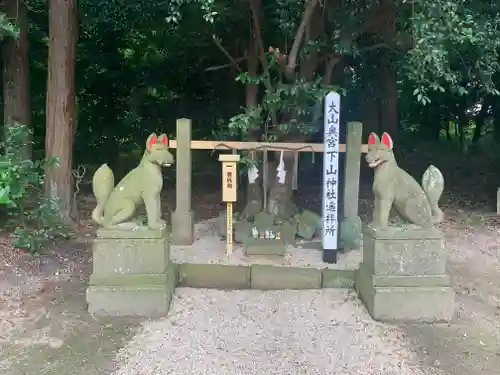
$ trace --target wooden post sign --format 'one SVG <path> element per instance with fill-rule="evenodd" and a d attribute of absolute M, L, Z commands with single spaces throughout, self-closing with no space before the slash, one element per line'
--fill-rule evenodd
<path fill-rule="evenodd" d="M 340 117 L 340 95 L 335 92 L 330 92 L 325 96 L 324 119 L 324 141 L 323 164 L 323 181 L 322 204 L 323 228 L 322 242 L 323 250 L 323 261 L 327 263 L 337 263 L 338 243 L 338 210 L 339 158 L 339 139 Z"/>
<path fill-rule="evenodd" d="M 237 163 L 240 159 L 240 155 L 230 154 L 219 155 L 219 161 L 222 162 L 222 201 L 226 203 L 226 251 L 227 255 L 232 254 L 233 242 L 233 202 L 237 202 Z"/>

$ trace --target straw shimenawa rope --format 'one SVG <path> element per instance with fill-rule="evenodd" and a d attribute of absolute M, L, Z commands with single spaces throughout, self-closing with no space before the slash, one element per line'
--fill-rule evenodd
<path fill-rule="evenodd" d="M 313 164 L 314 162 L 314 151 L 311 145 L 307 145 L 299 147 L 291 147 L 277 146 L 273 144 L 265 144 L 257 147 L 245 149 L 250 152 L 255 152 L 259 151 L 263 152 L 263 177 L 262 175 L 263 182 L 262 186 L 263 190 L 263 207 L 265 211 L 267 208 L 267 199 L 268 177 L 268 157 L 267 153 L 269 147 L 272 147 L 274 152 L 287 152 L 296 152 L 307 149 L 312 153 L 313 157 Z M 238 149 L 221 142 L 215 146 L 212 150 L 211 154 L 218 150 L 222 149 L 231 150 L 233 154 L 236 154 Z"/>

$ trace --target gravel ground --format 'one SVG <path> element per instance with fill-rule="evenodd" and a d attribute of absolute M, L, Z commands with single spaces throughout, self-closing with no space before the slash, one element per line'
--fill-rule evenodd
<path fill-rule="evenodd" d="M 195 225 L 195 235 L 196 239 L 193 245 L 189 246 L 171 246 L 171 257 L 174 263 L 181 263 L 243 265 L 260 264 L 268 264 L 278 266 L 307 267 L 342 269 L 357 269 L 362 258 L 361 251 L 351 251 L 339 255 L 338 264 L 330 264 L 322 262 L 322 253 L 318 249 L 306 248 L 312 241 L 297 241 L 297 247 L 288 246 L 284 257 L 275 257 L 253 256 L 249 257 L 245 255 L 241 244 L 234 244 L 232 255 L 226 255 L 225 242 L 221 240 L 217 234 L 216 225 L 216 219 L 209 219 L 200 222 Z"/>
<path fill-rule="evenodd" d="M 442 228 L 446 235 L 450 261 L 449 269 L 457 296 L 456 316 L 450 323 L 436 325 L 414 324 L 394 326 L 373 322 L 352 292 L 341 290 L 295 291 L 227 291 L 178 289 L 169 316 L 165 319 L 143 322 L 136 336 L 137 321 L 129 322 L 124 329 L 114 320 L 107 322 L 93 320 L 86 312 L 84 296 L 86 278 L 90 269 L 89 245 L 70 242 L 50 256 L 28 258 L 9 247 L 10 241 L 0 239 L 0 374 L 11 375 L 39 374 L 83 375 L 228 374 L 317 374 L 488 375 L 498 374 L 500 366 L 500 270 L 500 220 L 483 222 L 481 216 L 468 213 L 448 215 Z M 265 263 L 265 259 L 247 258 L 240 252 L 226 258 L 223 243 L 213 235 L 209 220 L 197 225 L 198 245 L 187 248 L 173 247 L 173 258 L 177 261 L 225 263 L 232 264 Z M 282 265 L 325 267 L 317 250 L 293 249 Z M 341 255 L 337 268 L 355 268 L 360 256 L 359 251 Z"/>
<path fill-rule="evenodd" d="M 169 317 L 154 321 L 144 322 L 141 331 L 117 354 L 117 362 L 122 364 L 112 375 L 215 374 L 219 375 L 328 374 L 357 375 L 436 375 L 441 373 L 434 369 L 423 370 L 422 365 L 416 361 L 413 353 L 406 346 L 402 332 L 393 326 L 374 322 L 352 292 L 347 290 L 269 291 L 222 291 L 203 289 L 178 288 Z"/>

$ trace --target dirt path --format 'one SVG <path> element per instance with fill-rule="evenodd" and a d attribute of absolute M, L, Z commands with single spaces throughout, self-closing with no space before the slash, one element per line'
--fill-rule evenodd
<path fill-rule="evenodd" d="M 75 241 L 70 243 L 71 249 L 59 249 L 41 257 L 35 258 L 24 257 L 9 246 L 7 241 L 3 241 L 0 256 L 1 265 L 0 270 L 0 373 L 4 375 L 44 374 L 79 375 L 88 375 L 107 374 L 111 371 L 116 350 L 122 346 L 127 337 L 134 332 L 137 322 L 132 320 L 96 320 L 86 312 L 85 293 L 86 281 L 89 270 L 89 250 L 88 243 Z"/>
<path fill-rule="evenodd" d="M 85 285 L 89 271 L 89 244 L 85 241 L 70 243 L 70 249 L 62 249 L 37 259 L 24 258 L 8 246 L 8 241 L 0 242 L 3 249 L 0 253 L 0 373 L 7 375 L 41 374 L 102 375 L 122 370 L 127 362 L 122 359 L 123 350 L 140 330 L 141 322 L 134 320 L 97 320 L 87 314 L 84 296 Z M 445 228 L 450 256 L 450 272 L 453 277 L 457 298 L 456 318 L 449 324 L 423 325 L 402 325 L 389 331 L 389 343 L 379 345 L 377 350 L 385 351 L 393 345 L 397 346 L 397 353 L 408 353 L 408 360 L 404 363 L 417 374 L 474 375 L 495 375 L 500 367 L 500 273 L 499 269 L 500 237 L 494 227 L 482 222 L 480 229 L 471 229 L 470 224 L 451 220 Z M 299 342 L 304 339 L 282 332 L 280 337 Z M 381 327 L 376 323 L 366 323 L 367 332 L 374 327 Z M 351 368 L 368 373 L 364 367 L 356 368 L 354 363 Z M 194 328 L 196 321 L 185 323 Z M 367 355 L 359 347 L 357 354 Z M 419 363 L 420 369 L 415 370 L 415 360 Z M 326 301 L 315 299 L 319 306 Z M 259 333 L 264 336 L 268 330 L 264 329 Z M 339 342 L 334 347 L 339 349 L 343 345 Z M 193 318 L 197 318 L 196 312 L 191 312 Z M 305 367 L 294 367 L 299 371 Z M 132 371 L 130 375 L 141 374 Z M 121 371 L 120 375 L 129 374 Z M 378 372 L 385 375 L 389 372 Z"/>
<path fill-rule="evenodd" d="M 500 251 L 500 237 L 496 223 L 482 222 L 480 228 L 471 229 L 466 218 L 465 223 L 456 222 L 446 229 L 447 245 L 450 252 L 449 259 L 449 271 L 453 279 L 453 283 L 456 294 L 456 316 L 450 324 L 422 325 L 407 325 L 402 327 L 407 333 L 413 344 L 422 355 L 428 358 L 427 363 L 439 368 L 451 375 L 492 375 L 498 373 L 500 366 L 500 271 L 499 267 Z"/>

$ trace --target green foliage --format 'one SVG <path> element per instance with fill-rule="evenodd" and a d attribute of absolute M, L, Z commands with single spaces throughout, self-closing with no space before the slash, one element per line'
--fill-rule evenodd
<path fill-rule="evenodd" d="M 6 37 L 8 37 L 17 38 L 19 34 L 19 28 L 13 23 L 9 20 L 7 16 L 4 12 L 0 12 L 0 40 L 2 40 Z"/>
<path fill-rule="evenodd" d="M 416 86 L 414 94 L 419 102 L 426 105 L 430 102 L 429 91 L 437 91 L 441 92 L 450 91 L 459 95 L 465 95 L 471 91 L 479 89 L 485 93 L 499 94 L 493 79 L 495 73 L 500 70 L 499 50 L 500 46 L 500 6 L 495 2 L 479 0 L 474 2 L 463 0 L 440 0 L 432 2 L 419 0 L 414 3 L 412 14 L 410 18 L 411 28 L 415 43 L 405 60 L 405 66 L 408 77 Z"/>
<path fill-rule="evenodd" d="M 203 19 L 207 22 L 212 23 L 214 22 L 214 18 L 217 14 L 217 11 L 214 10 L 214 0 L 171 0 L 168 2 L 169 10 L 169 15 L 164 19 L 169 23 L 177 23 L 181 18 L 181 7 L 186 4 L 197 3 L 203 11 Z"/>
<path fill-rule="evenodd" d="M 123 160 L 120 155 L 129 153 L 130 149 L 143 147 L 143 140 L 153 131 L 160 131 L 170 134 L 175 133 L 175 122 L 177 118 L 190 117 L 194 122 L 193 136 L 197 138 L 210 136 L 211 126 L 216 119 L 229 117 L 241 103 L 241 98 L 232 89 L 237 85 L 227 78 L 227 70 L 217 70 L 209 73 L 205 72 L 206 68 L 220 64 L 220 52 L 213 44 L 214 25 L 202 19 L 206 12 L 196 2 L 142 2 L 135 0 L 116 0 L 110 1 L 82 0 L 79 5 L 82 18 L 77 51 L 78 123 L 75 147 L 75 164 L 96 164 L 108 161 L 115 169 Z M 43 141 L 46 74 L 46 31 L 45 6 L 33 10 L 30 19 L 37 24 L 32 26 L 30 36 L 30 52 L 37 57 L 32 59 L 31 75 L 35 81 L 31 88 L 34 97 L 32 103 L 36 103 L 35 136 Z M 170 7 L 179 6 L 183 16 L 172 21 Z M 229 35 L 232 30 L 220 30 L 222 36 Z"/>
<path fill-rule="evenodd" d="M 14 227 L 13 240 L 13 245 L 31 252 L 38 252 L 46 242 L 58 238 L 66 238 L 70 235 L 68 229 L 59 222 L 58 210 L 56 202 L 49 202 L 44 197 L 43 191 L 44 173 L 47 168 L 57 167 L 58 159 L 39 162 L 24 158 L 20 152 L 30 131 L 23 125 L 13 124 L 8 126 L 5 142 L 5 155 L 0 157 L 0 205 L 6 209 L 9 217 L 8 226 Z"/>
<path fill-rule="evenodd" d="M 348 93 L 343 100 L 343 119 L 360 120 L 365 101 L 388 100 L 380 84 L 381 67 L 398 68 L 398 115 L 401 120 L 434 135 L 434 130 L 458 117 L 496 93 L 500 69 L 498 56 L 500 3 L 490 1 L 440 0 L 433 2 L 397 0 L 397 31 L 413 34 L 413 48 L 408 51 L 372 37 L 364 26 L 380 3 L 374 0 L 348 0 L 336 3 L 320 1 L 327 21 L 324 35 L 302 46 L 297 63 L 297 79 L 281 81 L 279 69 L 270 55 L 265 56 L 271 65 L 269 74 L 259 70 L 259 76 L 254 77 L 245 72 L 251 31 L 249 1 L 227 0 L 177 0 L 158 2 L 146 2 L 135 0 L 81 0 L 79 4 L 79 39 L 77 53 L 78 123 L 74 154 L 76 164 L 110 163 L 115 171 L 123 169 L 124 157 L 133 149 L 142 148 L 144 137 L 153 130 L 175 134 L 175 119 L 183 117 L 193 118 L 195 139 L 211 138 L 215 126 L 222 140 L 230 136 L 248 139 L 248 130 L 256 128 L 266 130 L 263 139 L 272 141 L 291 132 L 310 134 L 320 127 L 322 112 L 321 99 L 326 91 L 340 89 L 323 86 L 324 62 L 310 80 L 300 79 L 301 66 L 311 51 L 319 51 L 322 60 L 331 53 L 343 53 L 344 76 L 338 80 Z M 46 1 L 29 1 L 30 84 L 34 131 L 39 153 L 43 147 L 48 25 Z M 304 0 L 262 2 L 260 22 L 265 50 L 271 45 L 289 54 L 304 11 Z M 258 107 L 245 108 L 245 88 L 247 84 L 259 84 Z M 238 70 L 228 64 L 228 57 L 214 41 L 212 35 L 217 35 L 226 51 L 238 62 Z M 487 115 L 495 116 L 493 104 Z"/>
<path fill-rule="evenodd" d="M 341 91 L 337 86 L 323 85 L 321 75 L 310 81 L 300 78 L 291 83 L 285 83 L 280 77 L 276 59 L 269 54 L 265 54 L 269 64 L 269 71 L 257 76 L 251 76 L 246 72 L 242 72 L 236 77 L 236 81 L 246 84 L 255 84 L 265 86 L 265 92 L 260 104 L 254 108 L 244 108 L 243 112 L 231 118 L 228 126 L 231 134 L 239 134 L 245 137 L 249 130 L 263 122 L 268 124 L 263 139 L 272 141 L 291 133 L 296 133 L 309 135 L 317 131 L 321 125 L 319 121 L 322 115 L 322 109 L 321 104 L 324 97 L 329 91 Z M 273 113 L 285 120 L 272 123 Z M 269 85 L 264 85 L 265 81 Z"/>

